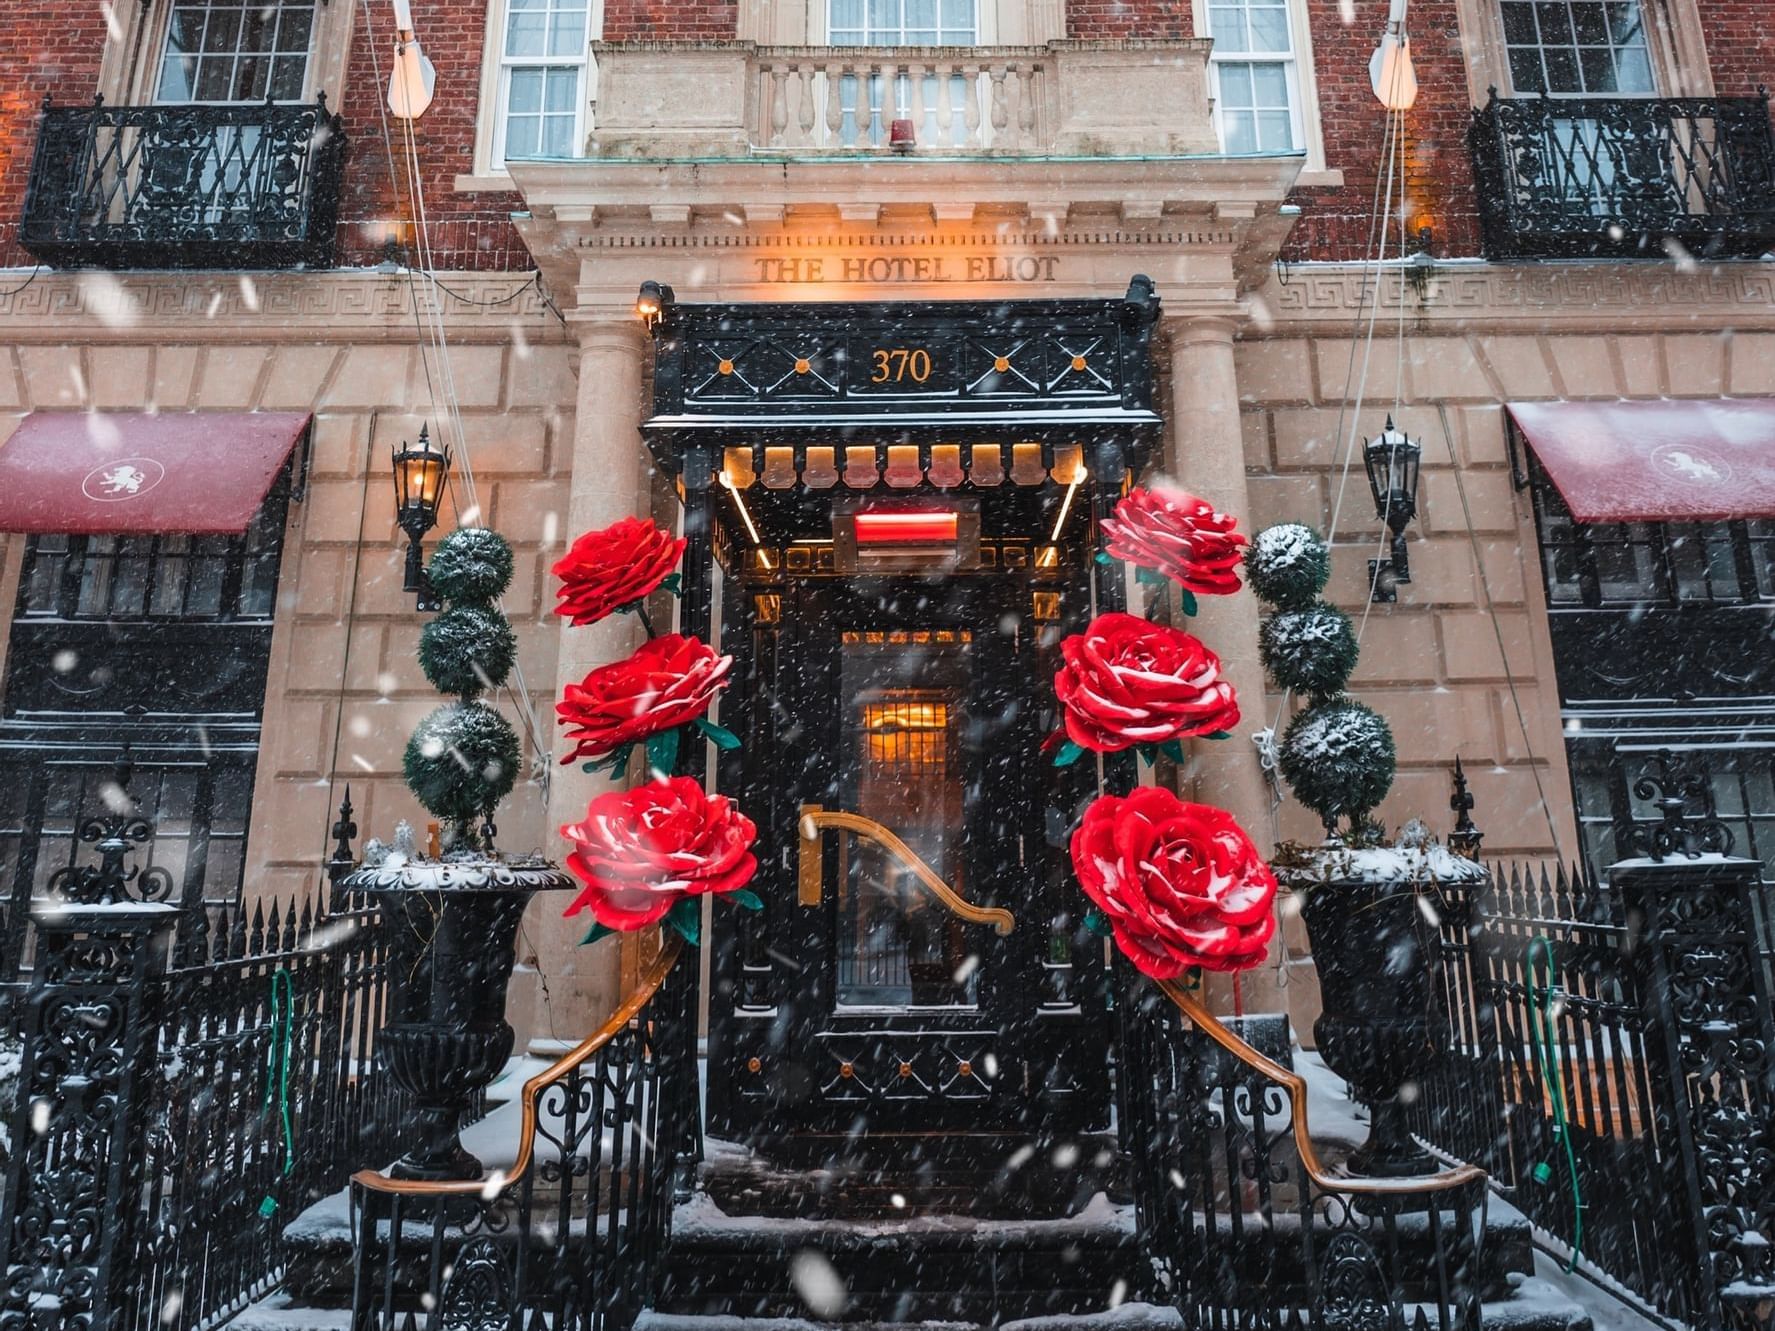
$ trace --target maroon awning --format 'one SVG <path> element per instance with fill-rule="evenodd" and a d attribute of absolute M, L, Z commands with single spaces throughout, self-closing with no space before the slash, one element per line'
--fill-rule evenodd
<path fill-rule="evenodd" d="M 166 414 L 39 412 L 28 415 L 0 449 L 0 531 L 85 533 L 244 533 L 311 418 L 307 412 L 228 413 L 208 412 Z"/>
<path fill-rule="evenodd" d="M 1740 399 L 1509 403 L 1508 411 L 1577 520 L 1588 522 L 1673 520 L 1702 521 L 1775 516 L 1775 398 Z"/>

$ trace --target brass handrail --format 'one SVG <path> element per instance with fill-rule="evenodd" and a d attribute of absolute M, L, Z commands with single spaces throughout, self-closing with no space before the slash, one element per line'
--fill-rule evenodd
<path fill-rule="evenodd" d="M 1326 1192 L 1394 1197 L 1451 1190 L 1486 1177 L 1485 1171 L 1473 1165 L 1461 1165 L 1435 1174 L 1394 1178 L 1359 1178 L 1331 1174 L 1324 1166 L 1311 1139 L 1307 1115 L 1308 1086 L 1301 1077 L 1253 1048 L 1206 1010 L 1197 998 L 1175 981 L 1157 981 L 1160 988 L 1194 1025 L 1239 1061 L 1287 1089 L 1292 1108 L 1292 1133 L 1305 1171 L 1313 1183 Z"/>
<path fill-rule="evenodd" d="M 538 1101 L 543 1091 L 567 1076 L 606 1045 L 637 1016 L 658 991 L 682 952 L 683 939 L 672 932 L 629 996 L 591 1035 L 525 1082 L 520 1096 L 522 1117 L 518 1150 L 511 1166 L 499 1172 L 501 1188 L 521 1178 L 531 1165 L 538 1120 Z M 437 1181 L 394 1179 L 370 1169 L 353 1174 L 352 1181 L 377 1192 L 407 1195 L 478 1195 L 488 1192 L 488 1179 Z"/>
<path fill-rule="evenodd" d="M 813 803 L 800 808 L 799 888 L 798 899 L 801 905 L 818 905 L 822 891 L 822 872 L 819 855 L 820 829 L 828 828 L 848 830 L 873 840 L 907 865 L 922 885 L 954 914 L 973 924 L 990 924 L 999 936 L 1008 936 L 1015 928 L 1015 916 L 1004 908 L 976 906 L 964 899 L 898 837 L 883 825 L 860 814 L 827 810 Z M 815 835 L 807 835 L 811 825 Z"/>

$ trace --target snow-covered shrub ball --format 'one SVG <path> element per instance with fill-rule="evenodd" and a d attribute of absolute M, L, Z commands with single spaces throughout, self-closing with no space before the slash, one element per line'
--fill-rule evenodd
<path fill-rule="evenodd" d="M 465 702 L 439 707 L 420 722 L 407 746 L 402 766 L 407 784 L 424 808 L 440 819 L 463 824 L 488 816 L 515 785 L 522 756 L 518 736 L 502 715 L 482 702 Z"/>
<path fill-rule="evenodd" d="M 1281 523 L 1264 529 L 1253 538 L 1245 554 L 1247 585 L 1259 599 L 1279 609 L 1305 609 L 1316 599 L 1328 581 L 1330 569 L 1330 552 L 1326 541 L 1309 527 L 1298 523 Z"/>
<path fill-rule="evenodd" d="M 469 697 L 502 684 L 513 667 L 516 650 L 515 635 L 508 621 L 498 612 L 477 604 L 456 604 L 423 626 L 417 655 L 424 675 L 441 692 Z"/>
<path fill-rule="evenodd" d="M 513 579 L 514 559 L 510 546 L 500 535 L 489 529 L 464 527 L 451 532 L 440 541 L 430 559 L 427 570 L 434 590 L 448 601 L 457 604 L 491 602 L 503 593 Z"/>
<path fill-rule="evenodd" d="M 1341 611 L 1320 601 L 1302 609 L 1280 611 L 1264 621 L 1259 634 L 1260 658 L 1276 686 L 1319 700 L 1342 692 L 1358 660 L 1358 642 L 1349 618 Z"/>
<path fill-rule="evenodd" d="M 1371 708 L 1342 696 L 1319 700 L 1295 716 L 1286 729 L 1278 752 L 1281 773 L 1298 799 L 1320 817 L 1330 832 L 1339 818 L 1347 818 L 1352 828 L 1359 828 L 1390 789 L 1397 764 L 1394 740 L 1386 721 Z"/>

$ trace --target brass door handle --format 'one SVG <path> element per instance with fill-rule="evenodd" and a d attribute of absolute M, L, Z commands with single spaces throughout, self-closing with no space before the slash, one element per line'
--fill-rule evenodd
<path fill-rule="evenodd" d="M 874 841 L 911 870 L 922 886 L 958 917 L 975 924 L 990 924 L 999 936 L 1008 936 L 1016 926 L 1012 912 L 1001 908 L 977 906 L 965 900 L 898 837 L 882 824 L 859 814 L 826 810 L 814 803 L 801 806 L 799 820 L 798 903 L 804 906 L 819 906 L 823 896 L 822 834 L 825 829 L 847 830 Z"/>

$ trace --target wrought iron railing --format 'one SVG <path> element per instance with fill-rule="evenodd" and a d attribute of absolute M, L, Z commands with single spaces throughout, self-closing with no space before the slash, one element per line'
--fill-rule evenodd
<path fill-rule="evenodd" d="M 1275 1057 L 1254 1048 L 1177 985 L 1152 986 L 1126 975 L 1120 1000 L 1123 1141 L 1132 1158 L 1140 1232 L 1188 1326 L 1207 1328 L 1333 1328 L 1359 1325 L 1448 1331 L 1478 1327 L 1484 1293 L 1485 1174 L 1465 1166 L 1425 1177 L 1380 1179 L 1337 1176 L 1320 1161 L 1307 1129 L 1305 1082 L 1278 1059 L 1287 1058 L 1285 1021 L 1274 1019 Z"/>
<path fill-rule="evenodd" d="M 1668 257 L 1674 245 L 1697 257 L 1755 257 L 1775 245 L 1775 152 L 1767 96 L 1724 98 L 1499 98 L 1494 89 L 1489 104 L 1476 110 L 1470 134 L 1486 255 L 1495 258 Z"/>
<path fill-rule="evenodd" d="M 678 964 L 683 942 L 673 935 L 644 973 L 634 992 L 597 1031 L 524 1085 L 515 1157 L 487 1178 L 460 1182 L 405 1181 L 366 1171 L 352 1178 L 355 1248 L 352 1326 L 357 1330 L 496 1331 L 547 1324 L 556 1331 L 599 1331 L 630 1326 L 652 1295 L 670 1230 L 671 1213 L 702 1151 L 696 1048 L 696 967 Z"/>
<path fill-rule="evenodd" d="M 1775 1293 L 1775 1191 L 1766 1159 L 1775 1105 L 1771 1095 L 1770 895 L 1755 863 L 1677 858 L 1615 866 L 1613 881 L 1562 867 L 1494 866 L 1490 884 L 1442 887 L 1442 994 L 1450 1028 L 1440 1063 L 1424 1078 L 1412 1115 L 1417 1135 L 1453 1157 L 1480 1162 L 1528 1219 L 1676 1322 L 1699 1326 L 1766 1325 Z"/>
<path fill-rule="evenodd" d="M 22 247 L 44 262 L 58 267 L 156 268 L 267 268 L 328 265 L 332 262 L 346 140 L 340 118 L 328 111 L 323 97 L 313 104 L 194 105 L 53 107 L 46 104 L 41 114 L 20 232 Z"/>

